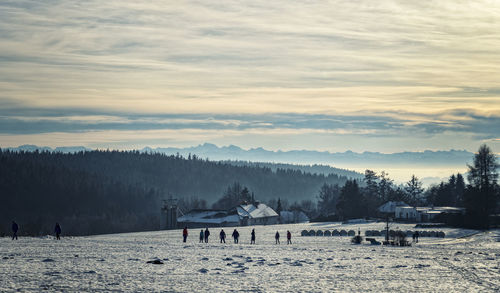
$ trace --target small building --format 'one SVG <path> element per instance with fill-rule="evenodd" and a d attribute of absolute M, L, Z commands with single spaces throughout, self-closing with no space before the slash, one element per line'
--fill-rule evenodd
<path fill-rule="evenodd" d="M 409 206 L 397 206 L 395 209 L 395 218 L 400 219 L 411 221 L 416 221 L 418 216 L 418 214 L 416 208 Z"/>
<path fill-rule="evenodd" d="M 435 217 L 443 215 L 458 214 L 465 214 L 465 208 L 453 207 L 418 207 L 416 208 L 417 212 L 417 221 L 420 222 L 425 222 L 432 221 Z"/>
<path fill-rule="evenodd" d="M 240 226 L 240 220 L 239 216 L 235 213 L 229 213 L 228 211 L 220 210 L 208 210 L 195 209 L 178 218 L 177 221 L 179 227 L 186 227 L 190 228 L 203 227 L 217 227 L 236 226 Z"/>
<path fill-rule="evenodd" d="M 278 214 L 271 208 L 264 204 L 256 202 L 255 204 L 243 204 L 235 207 L 229 210 L 225 210 L 195 209 L 178 218 L 177 221 L 179 227 L 186 227 L 190 228 L 201 227 L 219 227 L 236 226 L 259 225 L 269 225 L 278 223 Z"/>
<path fill-rule="evenodd" d="M 271 208 L 263 203 L 255 202 L 255 204 L 244 204 L 240 205 L 235 208 L 240 219 L 240 225 L 244 226 L 249 225 L 268 225 L 277 224 L 279 219 L 279 215 Z"/>
<path fill-rule="evenodd" d="M 295 223 L 308 223 L 309 219 L 306 214 L 302 211 L 298 210 L 294 210 L 292 211 L 281 211 L 280 214 L 280 221 L 282 224 Z"/>
<path fill-rule="evenodd" d="M 403 206 L 399 206 L 395 208 L 395 218 L 401 220 L 420 222 L 425 222 L 432 221 L 435 217 L 439 215 L 450 214 L 462 214 L 466 211 L 464 208 L 452 207 L 417 207 Z"/>
<path fill-rule="evenodd" d="M 402 201 L 396 202 L 398 201 L 389 201 L 387 202 L 378 208 L 378 211 L 383 214 L 394 217 L 397 217 L 396 212 L 396 208 L 399 207 L 410 207 L 409 205 Z"/>

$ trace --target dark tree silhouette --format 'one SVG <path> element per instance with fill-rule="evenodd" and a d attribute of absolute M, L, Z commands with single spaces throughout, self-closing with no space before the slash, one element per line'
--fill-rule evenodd
<path fill-rule="evenodd" d="M 357 218 L 362 217 L 366 214 L 365 209 L 362 198 L 362 195 L 357 182 L 354 180 L 348 180 L 344 186 L 341 190 L 337 205 L 337 210 L 339 215 L 342 219 Z"/>
<path fill-rule="evenodd" d="M 421 196 L 424 190 L 422 187 L 422 182 L 414 175 L 412 175 L 411 179 L 406 183 L 405 190 L 407 194 L 408 203 L 413 206 L 417 206 L 418 204 L 421 200 Z"/>
<path fill-rule="evenodd" d="M 469 185 L 465 194 L 465 200 L 464 202 L 469 219 L 471 224 L 481 228 L 489 228 L 489 215 L 494 211 L 495 211 L 498 198 L 498 187 L 497 183 L 498 175 L 497 171 L 498 166 L 496 156 L 487 145 L 482 145 L 474 157 L 472 165 L 468 165 L 469 170 L 468 177 Z"/>

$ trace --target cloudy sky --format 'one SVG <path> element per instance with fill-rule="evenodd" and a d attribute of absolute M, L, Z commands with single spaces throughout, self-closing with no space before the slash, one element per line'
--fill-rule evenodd
<path fill-rule="evenodd" d="M 51 146 L 83 145 L 90 147 L 127 149 L 148 146 L 189 146 L 207 142 L 223 145 L 234 144 L 244 148 L 263 147 L 272 150 L 303 149 L 337 151 L 375 151 L 386 152 L 459 149 L 475 151 L 482 142 L 490 145 L 496 152 L 500 152 L 500 1 L 435 1 L 289 1 L 38 1 L 0 1 L 0 147 L 28 144 Z"/>

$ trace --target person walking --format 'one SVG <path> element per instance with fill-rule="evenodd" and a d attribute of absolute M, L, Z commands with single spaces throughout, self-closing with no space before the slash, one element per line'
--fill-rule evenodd
<path fill-rule="evenodd" d="M 208 240 L 210 233 L 207 227 L 204 233 L 204 239 L 205 243 L 208 243 Z"/>
<path fill-rule="evenodd" d="M 17 233 L 19 228 L 18 224 L 14 221 L 12 221 L 12 230 L 13 234 L 12 236 L 12 240 L 18 240 L 18 238 Z"/>
<path fill-rule="evenodd" d="M 59 223 L 56 222 L 55 226 L 54 231 L 56 235 L 56 239 L 59 240 L 60 240 L 60 235 L 62 231 L 61 227 L 60 227 Z"/>
<path fill-rule="evenodd" d="M 235 228 L 232 234 L 233 239 L 235 244 L 237 244 L 239 240 L 239 233 Z"/>
<path fill-rule="evenodd" d="M 419 233 L 419 231 L 416 231 L 415 233 L 416 243 L 418 243 Z"/>
<path fill-rule="evenodd" d="M 199 235 L 199 243 L 203 243 L 204 239 L 204 232 L 202 228 Z"/>
<path fill-rule="evenodd" d="M 278 231 L 277 231 L 275 235 L 275 244 L 280 244 L 280 239 L 279 241 L 280 235 Z"/>
<path fill-rule="evenodd" d="M 223 229 L 221 229 L 220 236 L 220 243 L 224 243 L 222 242 L 226 243 L 225 238 L 226 238 L 226 234 Z"/>
<path fill-rule="evenodd" d="M 287 231 L 287 244 L 292 244 L 291 239 L 291 233 L 288 229 Z"/>
<path fill-rule="evenodd" d="M 251 244 L 255 244 L 255 229 L 252 229 L 251 236 Z"/>
<path fill-rule="evenodd" d="M 183 242 L 185 243 L 187 239 L 188 235 L 188 230 L 186 226 L 185 226 L 183 230 Z"/>

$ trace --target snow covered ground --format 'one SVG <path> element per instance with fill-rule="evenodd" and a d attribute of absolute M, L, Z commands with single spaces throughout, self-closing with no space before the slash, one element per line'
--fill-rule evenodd
<path fill-rule="evenodd" d="M 467 292 L 484 291 L 498 292 L 500 288 L 500 229 L 480 234 L 470 230 L 450 229 L 431 229 L 445 231 L 446 238 L 421 238 L 419 243 L 410 247 L 392 247 L 350 244 L 350 237 L 300 237 L 302 229 L 329 230 L 337 229 L 356 230 L 382 230 L 385 223 L 376 223 L 343 225 L 339 223 L 312 223 L 304 224 L 240 227 L 240 244 L 233 244 L 230 237 L 225 245 L 218 242 L 219 229 L 212 228 L 209 244 L 198 243 L 199 230 L 191 229 L 187 244 L 182 243 L 182 230 L 106 235 L 87 237 L 66 237 L 58 242 L 51 237 L 33 238 L 20 237 L 17 242 L 6 238 L 0 238 L 0 292 L 16 291 L 29 292 L 51 291 L 76 292 L 86 291 L 95 292 L 220 292 L 241 291 L 264 292 L 286 291 L 303 292 L 349 291 L 380 292 L 394 291 L 407 292 Z M 411 224 L 392 224 L 391 229 L 414 230 Z M 257 245 L 249 245 L 251 228 L 256 228 Z M 277 229 L 281 235 L 281 245 L 274 245 L 274 235 Z M 286 230 L 291 230 L 293 245 L 286 245 Z M 151 264 L 146 261 L 161 259 L 164 264 Z M 231 235 L 233 228 L 225 228 L 226 234 Z"/>

